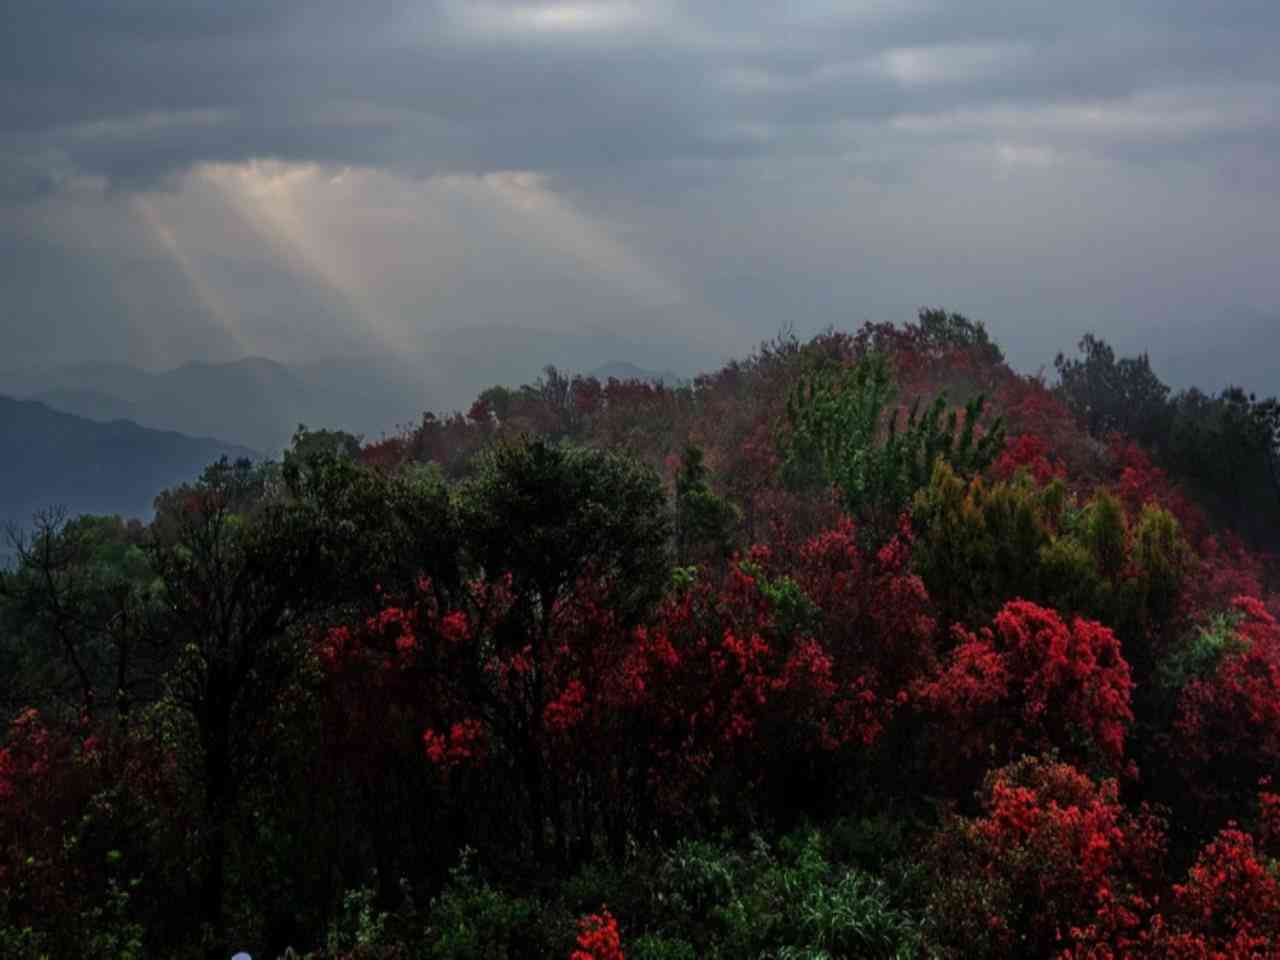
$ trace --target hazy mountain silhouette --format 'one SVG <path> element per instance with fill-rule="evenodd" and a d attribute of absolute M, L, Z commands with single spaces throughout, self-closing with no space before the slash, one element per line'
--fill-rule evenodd
<path fill-rule="evenodd" d="M 671 370 L 659 371 L 650 370 L 640 367 L 633 363 L 623 361 L 607 363 L 588 372 L 603 383 L 611 378 L 621 380 L 638 380 L 652 382 L 660 381 L 667 385 L 672 385 L 684 378 L 680 377 Z"/>
<path fill-rule="evenodd" d="M 37 510 L 63 506 L 73 513 L 119 514 L 128 517 L 150 518 L 156 493 L 198 475 L 205 466 L 223 456 L 257 458 L 254 450 L 216 440 L 147 429 L 125 420 L 100 423 L 55 410 L 43 404 L 0 396 L 0 449 L 5 450 L 6 466 L 0 473 L 0 522 L 26 525 Z"/>
<path fill-rule="evenodd" d="M 175 431 L 194 436 L 217 436 L 275 456 L 286 446 L 299 423 L 345 430 L 375 437 L 401 423 L 416 420 L 428 404 L 421 371 L 384 357 L 342 357 L 299 367 L 285 366 L 269 359 L 253 357 L 225 364 L 191 364 L 168 371 L 152 372 L 121 365 L 76 366 L 0 381 L 0 388 L 74 415 L 101 422 L 127 418 L 151 429 Z"/>
<path fill-rule="evenodd" d="M 603 330 L 569 334 L 494 322 L 435 334 L 421 354 L 355 354 L 331 357 L 303 365 L 286 365 L 258 356 L 217 364 L 192 363 L 172 370 L 153 372 L 118 364 L 85 365 L 40 371 L 16 371 L 0 376 L 0 392 L 39 401 L 55 409 L 100 422 L 127 419 L 150 429 L 175 431 L 192 436 L 214 436 L 277 456 L 301 422 L 313 428 L 341 429 L 373 439 L 417 422 L 424 411 L 465 410 L 480 391 L 492 385 L 532 382 L 548 363 L 568 372 L 597 371 L 597 375 L 673 381 L 719 364 L 711 353 L 668 341 L 634 341 Z"/>

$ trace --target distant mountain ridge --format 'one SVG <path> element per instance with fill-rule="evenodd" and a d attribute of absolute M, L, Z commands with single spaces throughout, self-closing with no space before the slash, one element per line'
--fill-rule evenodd
<path fill-rule="evenodd" d="M 197 476 L 204 467 L 222 457 L 258 459 L 258 453 L 249 448 L 209 438 L 191 437 L 176 432 L 151 430 L 121 419 L 103 424 L 50 408 L 39 402 L 0 396 L 0 448 L 5 449 L 8 463 L 0 473 L 0 522 L 26 525 L 36 511 L 61 506 L 73 513 L 119 514 L 128 517 L 150 518 L 154 498 L 160 491 Z"/>
<path fill-rule="evenodd" d="M 341 357 L 302 367 L 290 367 L 266 358 L 252 357 L 224 364 L 190 364 L 167 371 L 152 372 L 121 365 L 81 365 L 0 381 L 0 389 L 99 423 L 125 418 L 150 429 L 175 431 L 189 436 L 215 436 L 274 456 L 284 449 L 299 424 L 330 427 L 373 436 L 393 430 L 397 423 L 417 420 L 427 399 L 419 374 L 386 358 Z"/>
<path fill-rule="evenodd" d="M 610 379 L 627 380 L 638 380 L 656 383 L 661 382 L 668 386 L 676 384 L 683 379 L 670 370 L 660 371 L 648 370 L 628 362 L 612 362 L 596 368 L 590 371 L 589 375 L 603 382 Z"/>
<path fill-rule="evenodd" d="M 710 353 L 680 344 L 633 341 L 604 330 L 569 334 L 494 322 L 442 332 L 431 337 L 430 349 L 418 354 L 356 353 L 290 366 L 259 356 L 218 364 L 193 363 L 165 371 L 148 371 L 120 364 L 99 364 L 0 374 L 0 392 L 37 401 L 64 412 L 102 423 L 124 418 L 148 428 L 223 439 L 275 456 L 285 448 L 300 422 L 312 428 L 340 429 L 372 439 L 416 423 L 425 411 L 465 410 L 485 387 L 532 382 L 549 363 L 564 371 L 672 382 L 719 363 Z"/>

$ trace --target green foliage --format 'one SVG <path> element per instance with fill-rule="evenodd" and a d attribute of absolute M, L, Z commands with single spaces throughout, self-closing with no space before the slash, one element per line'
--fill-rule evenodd
<path fill-rule="evenodd" d="M 24 704 L 59 709 L 69 702 L 84 708 L 96 701 L 126 713 L 135 699 L 148 693 L 138 669 L 159 673 L 153 650 L 140 649 L 140 626 L 148 617 L 155 600 L 152 589 L 153 570 L 143 548 L 146 532 L 140 524 L 115 517 L 80 516 L 72 519 L 57 511 L 36 516 L 32 535 L 18 543 L 17 569 L 0 577 L 0 637 L 5 637 L 7 669 L 0 681 L 0 700 L 11 714 Z M 127 664 L 133 664 L 134 670 L 121 670 Z"/>
<path fill-rule="evenodd" d="M 359 948 L 377 947 L 383 945 L 389 913 L 377 910 L 375 904 L 376 892 L 368 886 L 348 891 L 345 895 L 338 915 L 331 923 L 326 938 L 327 949 L 332 953 Z"/>
<path fill-rule="evenodd" d="M 844 818 L 831 825 L 828 832 L 828 841 L 832 856 L 840 862 L 848 862 L 867 870 L 878 873 L 898 862 L 907 848 L 910 823 L 907 819 L 883 810 L 867 816 Z"/>
<path fill-rule="evenodd" d="M 542 912 L 537 903 L 528 899 L 510 896 L 476 879 L 469 871 L 465 863 L 453 871 L 451 881 L 441 894 L 431 902 L 430 924 L 420 956 L 433 960 L 509 960 L 546 955 L 536 947 L 542 937 L 537 927 Z"/>
<path fill-rule="evenodd" d="M 1161 688 L 1174 693 L 1179 692 L 1190 680 L 1207 678 L 1213 674 L 1224 657 L 1239 652 L 1245 648 L 1245 642 L 1237 631 L 1242 616 L 1234 611 L 1214 615 L 1208 622 L 1195 630 L 1172 649 L 1161 661 L 1158 668 L 1157 679 Z"/>
<path fill-rule="evenodd" d="M 526 438 L 498 445 L 481 455 L 474 476 L 457 489 L 456 504 L 462 535 L 473 562 L 493 577 L 510 572 L 515 590 L 546 611 L 581 577 L 588 574 L 609 581 L 615 593 L 608 600 L 624 619 L 636 617 L 663 592 L 670 577 L 670 521 L 663 484 L 652 471 L 634 459 L 618 454 Z"/>
<path fill-rule="evenodd" d="M 1091 500 L 1082 513 L 1078 535 L 1081 541 L 1091 553 L 1098 573 L 1105 578 L 1112 579 L 1120 572 L 1125 560 L 1128 531 L 1125 511 L 1118 498 L 1106 491 L 1101 491 Z"/>
<path fill-rule="evenodd" d="M 360 454 L 362 437 L 339 430 L 309 430 L 304 423 L 299 425 L 291 441 L 290 448 L 284 452 L 283 463 L 286 468 L 306 469 L 312 462 L 321 462 L 333 458 L 355 460 Z"/>
<path fill-rule="evenodd" d="M 704 553 L 723 559 L 732 551 L 736 535 L 742 520 L 741 511 L 732 503 L 714 493 L 708 482 L 709 473 L 704 463 L 704 454 L 700 447 L 690 444 L 685 449 L 676 479 L 675 519 L 677 554 L 680 562 L 686 562 L 690 557 Z"/>
<path fill-rule="evenodd" d="M 633 960 L 698 960 L 699 955 L 691 943 L 679 938 L 669 938 L 646 933 L 626 946 L 626 955 Z"/>
<path fill-rule="evenodd" d="M 146 957 L 145 944 L 145 931 L 142 925 L 130 917 L 131 890 L 140 885 L 137 879 L 123 885 L 113 876 L 109 881 L 103 902 L 88 909 L 81 918 L 82 928 L 90 933 L 83 946 L 82 957 L 104 960 L 142 960 Z"/>
<path fill-rule="evenodd" d="M 778 629 L 784 634 L 807 633 L 817 626 L 821 612 L 796 581 L 787 574 L 771 578 L 756 564 L 750 561 L 743 561 L 739 565 L 742 572 L 753 578 L 761 594 L 768 603 L 771 615 Z"/>
<path fill-rule="evenodd" d="M 899 511 L 908 504 L 914 492 L 927 484 L 939 458 L 961 476 L 975 475 L 996 459 L 1004 443 L 1003 424 L 998 420 L 979 436 L 978 429 L 985 407 L 985 397 L 973 397 L 961 413 L 950 409 L 942 393 L 923 411 L 917 401 L 903 421 L 897 413 L 884 414 L 895 394 L 888 360 L 874 352 L 852 366 L 825 370 L 801 379 L 788 397 L 787 416 L 790 432 L 785 444 L 783 475 L 793 488 L 832 483 L 839 490 L 846 510 L 874 537 L 883 538 L 892 533 Z"/>
<path fill-rule="evenodd" d="M 17 928 L 0 923 L 0 955 L 11 960 L 47 960 L 50 956 L 45 946 L 45 937 L 28 926 Z"/>
<path fill-rule="evenodd" d="M 672 941 L 672 956 L 683 956 L 686 945 L 695 949 L 698 956 L 789 958 L 892 957 L 913 955 L 917 940 L 914 921 L 896 903 L 887 883 L 855 867 L 835 866 L 829 858 L 827 837 L 815 830 L 783 837 L 775 851 L 759 836 L 747 855 L 711 843 L 682 843 L 665 858 L 655 881 L 656 918 Z"/>
<path fill-rule="evenodd" d="M 672 567 L 670 582 L 671 588 L 675 593 L 680 594 L 688 591 L 695 583 L 699 574 L 699 568 L 695 565 L 681 565 Z"/>
<path fill-rule="evenodd" d="M 1091 435 L 1102 439 L 1115 430 L 1153 450 L 1160 465 L 1197 494 L 1200 502 L 1216 519 L 1274 549 L 1280 527 L 1280 403 L 1274 398 L 1260 400 L 1233 386 L 1214 396 L 1193 388 L 1174 394 L 1153 372 L 1147 354 L 1117 359 L 1112 347 L 1090 333 L 1079 342 L 1079 357 L 1069 358 L 1060 353 L 1054 363 L 1060 379 L 1057 392 Z"/>
<path fill-rule="evenodd" d="M 1186 578 L 1194 563 L 1194 556 L 1182 533 L 1177 520 L 1171 513 L 1153 504 L 1148 504 L 1143 509 L 1133 527 L 1130 538 L 1129 559 L 1132 574 L 1125 582 L 1120 615 L 1130 617 L 1136 629 L 1172 622 L 1177 614 L 1178 602 Z"/>
<path fill-rule="evenodd" d="M 1125 656 L 1138 671 L 1151 666 L 1143 661 L 1148 633 L 1170 624 L 1177 615 L 1177 600 L 1192 557 L 1174 516 L 1151 504 L 1131 523 L 1120 500 L 1103 489 L 1080 507 L 1068 499 L 1060 480 L 1039 488 L 1025 474 L 987 486 L 980 478 L 966 483 L 945 463 L 939 463 L 929 485 L 914 498 L 913 519 L 916 528 L 915 565 L 945 619 L 976 624 L 991 617 L 1006 600 L 1022 598 L 1101 621 L 1115 629 L 1126 645 Z"/>
<path fill-rule="evenodd" d="M 991 340 L 982 321 L 972 320 L 962 314 L 939 308 L 925 308 L 918 311 L 917 324 L 922 344 L 932 352 L 941 353 L 952 350 L 962 350 L 972 352 L 988 365 L 998 365 L 1005 361 L 1000 346 Z"/>
<path fill-rule="evenodd" d="M 663 912 L 675 918 L 683 925 L 695 926 L 703 922 L 716 909 L 732 899 L 736 891 L 736 879 L 743 869 L 741 858 L 736 854 L 707 841 L 681 841 L 664 859 L 658 870 L 655 897 Z"/>
<path fill-rule="evenodd" d="M 916 532 L 915 565 L 946 620 L 972 622 L 988 618 L 1010 597 L 1033 597 L 1039 593 L 1038 568 L 1043 551 L 1053 542 L 1053 522 L 1061 509 L 1064 492 L 1059 482 L 1040 488 L 1025 476 L 987 486 L 980 478 L 967 482 L 944 460 L 935 465 L 930 483 L 915 495 L 912 514 Z"/>
<path fill-rule="evenodd" d="M 1059 353 L 1054 362 L 1059 378 L 1058 392 L 1093 437 L 1105 437 L 1110 431 L 1119 431 L 1146 443 L 1159 440 L 1167 433 L 1170 419 L 1167 404 L 1169 388 L 1161 382 L 1152 369 L 1147 354 L 1117 360 L 1113 349 L 1104 341 L 1087 333 L 1078 344 L 1079 357 L 1071 358 Z"/>

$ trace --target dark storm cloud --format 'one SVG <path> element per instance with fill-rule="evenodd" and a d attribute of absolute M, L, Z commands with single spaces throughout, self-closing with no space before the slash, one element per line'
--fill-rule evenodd
<path fill-rule="evenodd" d="M 1280 24 L 1280 5 L 1257 2 L 1227 3 L 1077 4 L 863 4 L 791 5 L 764 13 L 742 5 L 605 4 L 593 23 L 586 4 L 560 6 L 563 23 L 529 5 L 474 2 L 437 6 L 385 0 L 367 3 L 131 2 L 108 4 L 20 0 L 6 6 L 7 55 L 0 67 L 0 123 L 19 150 L 57 148 L 80 170 L 141 182 L 201 162 L 265 156 L 332 162 L 371 162 L 422 172 L 444 169 L 654 170 L 682 157 L 724 158 L 788 147 L 751 130 L 795 131 L 847 122 L 881 122 L 902 114 L 931 114 L 994 102 L 1025 106 L 1121 98 L 1161 87 L 1272 85 L 1280 79 L 1272 44 Z"/>
<path fill-rule="evenodd" d="M 129 216 L 139 244 L 183 275 L 162 288 L 192 288 L 197 312 L 243 315 L 282 309 L 303 273 L 335 273 L 342 250 L 306 248 L 282 268 L 276 247 L 306 226 L 288 210 L 276 209 L 261 251 L 217 233 L 207 198 L 193 200 L 190 171 L 263 159 L 335 170 L 352 165 L 403 179 L 368 181 L 344 202 L 377 205 L 388 240 L 379 248 L 376 231 L 343 248 L 395 258 L 397 245 L 460 237 L 471 285 L 441 279 L 449 294 L 414 289 L 413 270 L 327 281 L 367 314 L 400 314 L 414 305 L 447 303 L 451 315 L 497 310 L 484 277 L 506 257 L 526 283 L 511 302 L 572 315 L 566 262 L 622 277 L 656 302 L 686 305 L 702 333 L 736 349 L 790 321 L 802 326 L 903 314 L 915 303 L 943 303 L 984 315 L 1018 356 L 1040 357 L 1091 327 L 1134 345 L 1155 325 L 1190 349 L 1215 310 L 1272 310 L 1280 295 L 1273 259 L 1278 232 L 1280 109 L 1280 5 L 1268 0 L 1045 3 L 923 0 L 813 0 L 783 4 L 640 2 L 513 3 L 488 0 L 272 0 L 117 0 L 10 0 L 0 17 L 0 205 L 34 211 L 10 235 L 51 262 L 50 229 L 73 262 L 111 276 L 102 324 L 145 329 L 137 307 L 178 297 L 138 298 L 102 243 Z M 221 243 L 282 279 L 259 303 L 224 303 L 216 279 L 235 276 L 188 251 Z M 326 212 L 328 229 L 355 219 L 314 174 L 288 202 Z M 131 207 L 127 197 L 160 190 L 189 198 L 161 216 Z M 6 305 L 34 306 L 14 267 L 0 267 Z M 409 237 L 397 225 L 404 211 L 443 223 L 435 234 Z M 558 250 L 565 263 L 518 251 L 509 237 Z M 537 181 L 482 178 L 510 171 L 535 173 Z M 243 189 L 264 190 L 277 174 L 261 172 Z M 418 177 L 463 177 L 420 189 Z M 1252 351 L 1279 346 L 1265 333 Z M 581 306 L 602 309 L 597 290 Z M 241 181 L 218 174 L 233 194 Z"/>

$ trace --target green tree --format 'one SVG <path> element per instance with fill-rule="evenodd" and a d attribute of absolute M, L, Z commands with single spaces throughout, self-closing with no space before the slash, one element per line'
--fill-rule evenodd
<path fill-rule="evenodd" d="M 669 547 L 672 528 L 661 478 L 636 460 L 617 454 L 526 437 L 496 446 L 482 454 L 473 477 L 458 487 L 457 507 L 463 544 L 472 565 L 490 580 L 509 575 L 514 603 L 505 623 L 495 625 L 494 641 L 503 653 L 528 649 L 528 696 L 510 730 L 528 798 L 535 855 L 541 858 L 545 852 L 544 824 L 551 815 L 558 855 L 565 837 L 555 796 L 558 784 L 549 781 L 545 759 L 544 710 L 548 702 L 546 667 L 551 658 L 552 628 L 557 608 L 584 579 L 592 581 L 598 601 L 625 625 L 637 622 L 660 596 L 671 578 Z"/>
<path fill-rule="evenodd" d="M 946 461 L 936 461 L 930 483 L 914 496 L 912 515 L 916 531 L 915 564 L 945 622 L 980 622 L 990 618 L 1006 600 L 1016 597 L 1034 598 L 1040 595 L 1040 567 L 1042 552 L 1052 545 L 1054 527 L 1064 506 L 1065 490 L 1059 481 L 1041 489 L 1025 476 L 987 486 L 979 477 L 966 482 Z"/>
<path fill-rule="evenodd" d="M 916 324 L 921 342 L 930 353 L 941 354 L 953 350 L 970 351 L 987 364 L 994 366 L 1004 363 L 1004 355 L 998 344 L 991 340 L 982 321 L 973 321 L 964 315 L 939 308 L 924 308 L 918 311 Z"/>
<path fill-rule="evenodd" d="M 345 431 L 324 429 L 310 430 L 304 423 L 299 425 L 293 436 L 289 449 L 285 451 L 283 461 L 286 466 L 292 463 L 306 462 L 317 457 L 337 457 L 355 460 L 361 452 L 362 437 Z"/>
<path fill-rule="evenodd" d="M 154 648 L 144 643 L 146 623 L 151 614 L 151 569 L 143 550 L 144 529 L 136 520 L 127 523 L 117 516 L 83 516 L 72 518 L 55 509 L 36 515 L 31 534 L 12 538 L 18 566 L 11 572 L 0 573 L 0 640 L 7 666 L 0 695 L 10 715 L 23 705 L 97 713 L 110 709 L 123 721 L 135 703 L 152 695 L 162 665 Z"/>
<path fill-rule="evenodd" d="M 678 563 L 688 564 L 697 553 L 707 553 L 722 559 L 731 552 L 735 536 L 741 522 L 741 511 L 732 503 L 711 490 L 702 448 L 694 444 L 688 444 L 682 456 L 681 466 L 676 478 L 675 522 Z"/>
<path fill-rule="evenodd" d="M 608 603 L 626 619 L 635 620 L 660 594 L 669 577 L 671 521 L 661 480 L 648 467 L 624 455 L 525 437 L 482 452 L 474 476 L 457 488 L 457 507 L 462 541 L 472 562 L 490 577 L 509 573 L 534 628 L 541 629 L 552 607 L 585 575 L 609 584 Z"/>
<path fill-rule="evenodd" d="M 1058 392 L 1093 437 L 1103 437 L 1113 431 L 1119 431 L 1148 445 L 1159 445 L 1167 435 L 1170 424 L 1169 389 L 1156 375 L 1146 354 L 1118 359 L 1111 345 L 1092 334 L 1086 334 L 1078 344 L 1079 357 L 1068 357 L 1060 352 L 1054 360 L 1059 378 Z"/>
<path fill-rule="evenodd" d="M 270 465 L 215 463 L 196 481 L 163 494 L 148 551 L 164 610 L 151 629 L 174 646 L 174 665 L 167 678 L 171 701 L 188 722 L 196 743 L 194 776 L 201 794 L 200 917 L 208 932 L 209 956 L 226 956 L 227 930 L 224 908 L 229 831 L 237 812 L 242 782 L 261 774 L 270 754 L 263 725 L 306 661 L 305 629 L 345 610 L 354 611 L 374 601 L 374 587 L 387 579 L 411 582 L 419 571 L 457 575 L 448 499 L 439 481 L 390 477 L 358 465 L 331 450 L 319 450 L 280 469 Z"/>
<path fill-rule="evenodd" d="M 976 475 L 994 460 L 1004 444 L 1004 428 L 999 418 L 980 433 L 979 428 L 986 404 L 981 394 L 968 402 L 962 412 L 949 408 L 944 394 L 939 395 L 922 411 L 918 401 L 903 419 L 896 411 L 885 414 L 895 394 L 888 360 L 875 352 L 852 366 L 830 368 L 801 379 L 788 397 L 787 414 L 789 433 L 784 444 L 784 479 L 794 488 L 830 482 L 838 488 L 846 509 L 873 539 L 884 539 L 894 531 L 898 515 L 909 503 L 913 494 L 929 482 L 936 461 L 941 458 L 962 476 Z"/>

